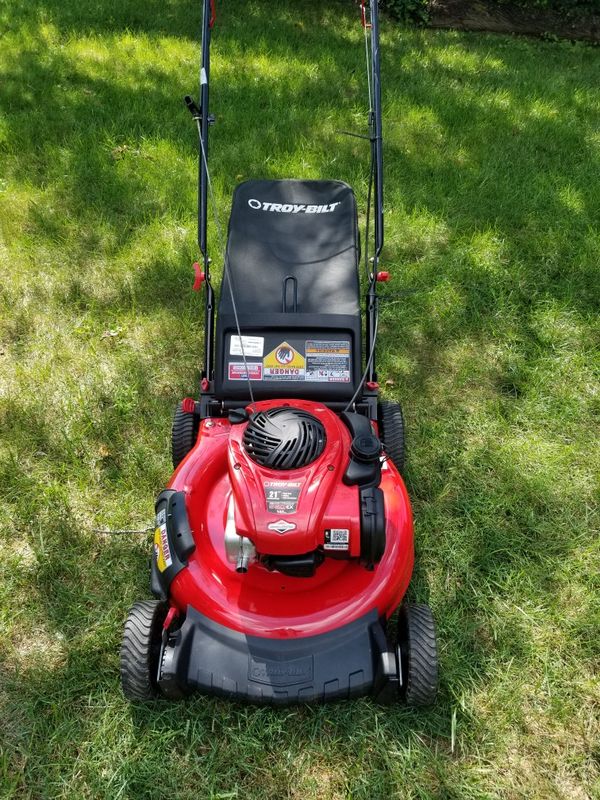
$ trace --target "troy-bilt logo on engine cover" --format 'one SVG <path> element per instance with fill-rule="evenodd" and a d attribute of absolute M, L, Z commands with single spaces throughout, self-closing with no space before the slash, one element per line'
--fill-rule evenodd
<path fill-rule="evenodd" d="M 302 213 L 311 214 L 320 214 L 333 212 L 341 203 L 341 201 L 328 204 L 314 204 L 310 205 L 302 204 L 294 204 L 290 203 L 286 204 L 265 202 L 253 198 L 248 200 L 248 206 L 254 210 L 271 211 L 269 212 L 292 214 Z"/>
<path fill-rule="evenodd" d="M 296 524 L 295 524 L 282 519 L 268 524 L 267 528 L 280 534 L 283 534 L 292 530 L 296 529 Z"/>

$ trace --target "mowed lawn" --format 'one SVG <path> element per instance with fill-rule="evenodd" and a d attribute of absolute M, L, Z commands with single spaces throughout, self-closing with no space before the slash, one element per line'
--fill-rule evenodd
<path fill-rule="evenodd" d="M 152 519 L 154 497 L 170 477 L 170 420 L 176 400 L 197 391 L 203 339 L 201 301 L 191 290 L 195 245 L 196 136 L 181 97 L 197 91 L 200 4 L 189 0 L 11 0 L 0 7 L 0 798 L 208 799 L 425 798 L 433 800 L 507 798 L 583 800 L 599 797 L 599 630 L 600 52 L 585 46 L 503 37 L 409 30 L 382 21 L 386 178 L 386 243 L 383 266 L 392 272 L 381 320 L 380 382 L 406 408 L 409 454 L 406 480 L 415 508 L 417 566 L 409 597 L 431 603 L 440 628 L 441 690 L 438 705 L 425 711 L 378 707 L 368 700 L 274 711 L 196 697 L 181 704 L 129 705 L 119 690 L 118 653 L 124 619 L 131 602 L 148 597 L 150 537 L 99 535 L 94 528 L 144 528 Z M 225 223 L 234 184 L 249 177 L 335 177 L 351 182 L 364 209 L 369 161 L 364 142 L 337 134 L 340 129 L 364 132 L 366 100 L 362 30 L 351 2 L 219 1 L 213 53 L 211 162 L 221 221 Z M 211 226 L 214 269 L 220 272 L 219 246 Z"/>

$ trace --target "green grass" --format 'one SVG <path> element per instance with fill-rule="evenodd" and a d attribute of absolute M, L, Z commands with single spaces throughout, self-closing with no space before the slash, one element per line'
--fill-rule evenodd
<path fill-rule="evenodd" d="M 381 322 L 380 380 L 406 408 L 410 453 L 407 480 L 416 518 L 417 567 L 410 596 L 431 603 L 439 623 L 442 683 L 440 701 L 432 710 L 381 709 L 368 701 L 275 711 L 196 697 L 183 705 L 129 706 L 119 691 L 118 654 L 123 620 L 132 601 L 148 596 L 149 540 L 97 535 L 92 528 L 144 526 L 152 515 L 153 498 L 168 479 L 171 412 L 176 401 L 197 388 L 202 342 L 200 300 L 190 291 L 195 245 L 196 138 L 181 97 L 197 87 L 199 3 L 173 0 L 15 0 L 0 7 L 0 481 L 0 798 L 432 798 L 558 798 L 582 800 L 599 796 L 599 550 L 600 60 L 592 48 L 511 38 L 404 30 L 383 22 L 387 236 L 384 263 L 393 273 Z M 361 29 L 351 3 L 223 1 L 214 38 L 212 165 L 221 217 L 226 220 L 233 186 L 245 177 L 337 177 L 352 183 L 364 208 L 368 162 L 363 143 L 335 133 L 364 127 L 365 94 Z M 218 267 L 218 245 L 211 230 L 211 249 Z"/>

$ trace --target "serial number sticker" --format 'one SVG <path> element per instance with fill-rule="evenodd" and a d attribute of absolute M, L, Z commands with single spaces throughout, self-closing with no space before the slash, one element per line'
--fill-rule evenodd
<path fill-rule="evenodd" d="M 350 382 L 350 341 L 319 340 L 307 340 L 305 344 L 306 362 L 305 381 L 336 383 L 334 382 L 346 383 Z"/>
<path fill-rule="evenodd" d="M 350 533 L 349 529 L 342 529 L 337 528 L 333 529 L 329 529 L 325 530 L 324 550 L 348 550 L 350 543 Z"/>
<path fill-rule="evenodd" d="M 252 357 L 262 357 L 264 352 L 264 337 L 252 336 L 244 336 L 232 335 L 230 342 L 230 355 Z"/>
<path fill-rule="evenodd" d="M 228 377 L 230 381 L 245 380 L 243 381 L 250 380 L 258 381 L 262 380 L 263 374 L 263 369 L 262 364 L 252 363 L 246 363 L 229 362 L 228 367 Z"/>
<path fill-rule="evenodd" d="M 264 489 L 266 505 L 269 512 L 277 514 L 294 514 L 297 510 L 298 501 L 302 485 L 302 481 L 265 481 L 263 485 Z"/>

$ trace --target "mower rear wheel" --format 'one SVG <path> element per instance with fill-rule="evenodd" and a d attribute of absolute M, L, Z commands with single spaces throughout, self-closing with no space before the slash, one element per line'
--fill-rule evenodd
<path fill-rule="evenodd" d="M 398 471 L 402 473 L 405 461 L 405 444 L 404 421 L 402 410 L 400 404 L 396 402 L 383 400 L 378 403 L 378 421 L 380 429 L 380 438 L 387 454 Z"/>
<path fill-rule="evenodd" d="M 120 655 L 120 667 L 122 690 L 127 699 L 135 701 L 155 699 L 160 694 L 157 684 L 157 677 L 161 646 L 162 628 L 167 612 L 167 604 L 156 600 L 136 602 L 129 613 L 125 626 Z"/>
<path fill-rule="evenodd" d="M 195 445 L 198 433 L 199 423 L 195 414 L 184 412 L 180 402 L 176 409 L 173 420 L 172 429 L 172 462 L 175 469 Z"/>
<path fill-rule="evenodd" d="M 400 609 L 398 623 L 398 643 L 400 652 L 402 671 L 402 694 L 407 706 L 428 706 L 435 702 L 438 684 L 438 659 L 434 620 L 430 607 L 424 604 L 412 604 L 404 603 Z"/>

